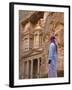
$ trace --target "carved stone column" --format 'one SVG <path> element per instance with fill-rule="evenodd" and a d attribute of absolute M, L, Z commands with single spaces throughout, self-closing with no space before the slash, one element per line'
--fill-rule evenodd
<path fill-rule="evenodd" d="M 33 60 L 31 60 L 31 71 L 30 78 L 33 78 Z"/>
<path fill-rule="evenodd" d="M 29 61 L 27 61 L 27 78 L 29 78 Z"/>
<path fill-rule="evenodd" d="M 37 62 L 38 60 L 38 64 L 37 68 L 38 67 L 37 73 L 37 77 L 38 79 L 40 74 L 39 71 L 39 66 L 40 68 L 39 64 L 40 66 L 39 62 L 40 63 L 38 58 Z"/>

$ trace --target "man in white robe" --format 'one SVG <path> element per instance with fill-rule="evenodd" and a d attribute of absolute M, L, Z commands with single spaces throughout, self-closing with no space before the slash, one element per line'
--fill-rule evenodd
<path fill-rule="evenodd" d="M 56 41 L 54 35 L 52 38 L 51 36 L 51 41 L 49 49 L 49 54 L 48 58 L 49 56 L 48 61 L 49 59 L 48 64 L 49 64 L 48 67 L 48 77 L 57 77 L 57 56 L 58 58 L 57 53 L 57 46 Z"/>

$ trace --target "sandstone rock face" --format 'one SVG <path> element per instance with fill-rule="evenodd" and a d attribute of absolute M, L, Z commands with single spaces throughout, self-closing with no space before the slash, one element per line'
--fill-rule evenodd
<path fill-rule="evenodd" d="M 19 14 L 20 27 L 19 34 L 19 41 L 20 45 L 19 52 L 20 50 L 19 59 L 19 77 L 20 79 L 27 78 L 35 78 L 48 77 L 48 52 L 49 48 L 50 40 L 51 35 L 55 35 L 57 41 L 58 47 L 58 62 L 57 66 L 58 72 L 58 76 L 64 76 L 64 47 L 64 13 L 60 12 L 34 12 L 30 11 L 32 12 L 26 11 L 20 11 Z"/>
<path fill-rule="evenodd" d="M 62 13 L 61 12 L 59 13 L 59 12 L 52 12 L 48 14 L 47 19 L 46 19 L 46 25 L 45 25 L 46 27 L 45 27 L 46 35 L 48 35 L 48 38 L 47 39 L 49 40 L 51 35 L 54 33 L 57 40 L 57 43 L 58 43 L 58 70 L 64 70 L 64 13 Z M 49 38 L 49 39 L 48 38 Z M 46 48 L 47 48 L 47 47 Z"/>

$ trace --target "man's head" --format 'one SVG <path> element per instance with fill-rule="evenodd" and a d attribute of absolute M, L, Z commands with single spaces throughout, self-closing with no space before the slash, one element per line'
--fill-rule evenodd
<path fill-rule="evenodd" d="M 57 45 L 55 36 L 52 36 L 50 39 L 51 43 L 54 43 L 56 47 L 56 52 L 57 50 Z"/>
<path fill-rule="evenodd" d="M 50 39 L 50 41 L 55 43 L 55 37 L 53 35 Z"/>

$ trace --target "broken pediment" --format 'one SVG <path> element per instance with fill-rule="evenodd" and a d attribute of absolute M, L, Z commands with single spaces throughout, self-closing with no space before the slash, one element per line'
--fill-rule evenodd
<path fill-rule="evenodd" d="M 28 22 L 23 29 L 24 34 L 25 33 L 30 32 L 32 32 L 32 24 L 29 22 Z"/>

